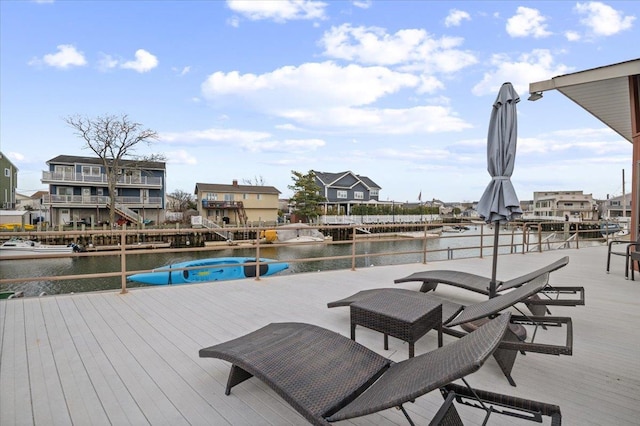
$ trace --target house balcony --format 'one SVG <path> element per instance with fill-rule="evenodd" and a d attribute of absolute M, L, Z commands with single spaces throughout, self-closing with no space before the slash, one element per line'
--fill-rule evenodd
<path fill-rule="evenodd" d="M 97 175 L 93 175 L 78 173 L 73 174 L 58 172 L 43 171 L 42 179 L 41 180 L 43 184 L 83 186 L 93 186 L 106 187 L 108 183 L 106 174 Z M 153 188 L 162 188 L 163 180 L 161 177 L 142 176 L 120 175 L 117 180 L 117 187 Z"/>
<path fill-rule="evenodd" d="M 206 200 L 202 200 L 202 207 L 205 209 L 243 209 L 243 203 L 234 201 L 220 201 Z"/>
<path fill-rule="evenodd" d="M 56 208 L 107 208 L 110 202 L 110 197 L 106 196 L 61 195 L 57 195 L 46 195 L 42 197 L 42 205 L 49 206 Z M 163 208 L 162 197 L 151 197 L 119 196 L 115 198 L 115 203 L 123 205 L 129 208 L 137 209 L 142 208 Z"/>

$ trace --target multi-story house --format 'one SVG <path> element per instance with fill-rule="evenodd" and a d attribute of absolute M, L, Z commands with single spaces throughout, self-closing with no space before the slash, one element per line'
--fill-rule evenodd
<path fill-rule="evenodd" d="M 632 206 L 631 202 L 632 198 L 632 193 L 628 193 L 623 195 L 608 198 L 608 199 L 601 203 L 601 213 L 603 218 L 607 219 L 616 218 L 620 218 L 624 217 L 629 218 L 631 215 Z"/>
<path fill-rule="evenodd" d="M 218 184 L 196 183 L 195 191 L 198 213 L 205 219 L 218 225 L 228 224 L 239 225 L 245 225 L 249 223 L 274 223 L 278 221 L 279 199 L 280 191 L 272 186 L 246 185 L 239 185 L 237 180 L 233 180 L 231 184 Z"/>
<path fill-rule="evenodd" d="M 49 194 L 43 197 L 43 205 L 49 210 L 51 223 L 55 225 L 75 223 L 98 224 L 109 220 L 110 195 L 108 191 L 107 174 L 100 158 L 61 155 L 47 161 L 49 170 L 43 172 L 41 182 L 49 185 Z M 121 160 L 122 169 L 118 171 L 115 199 L 115 207 L 120 223 L 129 222 L 134 224 L 155 222 L 159 223 L 164 221 L 164 209 L 166 174 L 165 162 L 151 162 L 127 160 Z"/>
<path fill-rule="evenodd" d="M 350 171 L 335 173 L 314 171 L 316 178 L 316 183 L 321 187 L 321 195 L 325 196 L 324 210 L 324 214 L 350 215 L 352 206 L 369 202 L 378 202 L 381 187 L 367 177 L 358 175 Z"/>
<path fill-rule="evenodd" d="M 16 195 L 18 168 L 0 151 L 0 209 L 11 210 L 16 208 Z"/>
<path fill-rule="evenodd" d="M 597 220 L 597 211 L 596 204 L 591 194 L 584 194 L 583 191 L 541 191 L 539 192 L 534 192 L 534 208 L 533 212 L 535 216 L 552 219 L 593 220 Z"/>

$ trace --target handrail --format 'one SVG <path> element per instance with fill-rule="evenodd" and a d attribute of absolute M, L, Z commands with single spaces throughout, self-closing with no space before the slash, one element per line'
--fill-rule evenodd
<path fill-rule="evenodd" d="M 150 272 L 150 270 L 127 270 L 127 256 L 134 254 L 153 254 L 181 252 L 217 252 L 215 251 L 254 248 L 256 259 L 260 259 L 260 249 L 268 245 L 257 237 L 237 245 L 230 245 L 228 241 L 220 241 L 219 245 L 206 245 L 202 247 L 168 248 L 133 248 L 131 243 L 127 244 L 127 239 L 140 238 L 152 240 L 168 234 L 187 236 L 195 240 L 198 235 L 215 233 L 213 230 L 189 228 L 161 229 L 110 229 L 59 231 L 1 232 L 0 236 L 18 236 L 36 238 L 44 240 L 72 235 L 76 238 L 89 239 L 95 235 L 108 236 L 119 242 L 117 250 L 38 256 L 37 258 L 120 256 L 120 271 L 60 276 L 8 278 L 0 278 L 0 284 L 4 284 L 37 281 L 49 281 L 120 277 L 122 294 L 127 292 L 127 276 L 136 273 Z M 408 237 L 395 229 L 406 229 L 406 224 L 367 225 L 372 233 L 365 236 L 357 232 L 361 225 L 351 224 L 349 225 L 313 225 L 309 227 L 330 232 L 345 231 L 351 235 L 349 239 L 324 242 L 319 244 L 336 245 L 351 245 L 350 254 L 304 258 L 286 259 L 290 263 L 300 263 L 323 260 L 343 260 L 350 259 L 351 270 L 356 271 L 358 259 L 388 256 L 419 255 L 424 265 L 428 262 L 428 257 L 444 259 L 467 257 L 483 257 L 493 249 L 493 231 L 487 232 L 482 226 L 478 233 L 443 234 L 437 238 L 449 242 L 436 249 L 427 245 L 428 241 L 435 237 L 429 231 L 434 228 L 435 224 L 417 224 L 421 231 L 416 233 L 414 240 L 422 240 L 421 248 L 394 252 L 358 253 L 358 246 L 363 243 L 372 244 L 383 242 L 406 241 Z M 511 232 L 500 229 L 499 254 L 517 253 L 520 246 L 522 255 L 531 251 L 532 246 L 539 251 L 543 251 L 543 244 L 547 240 L 547 250 L 553 249 L 548 240 L 555 232 L 543 237 L 540 228 L 536 229 L 526 225 L 511 223 Z M 593 233 L 597 230 L 573 231 L 569 237 L 560 243 L 565 248 L 571 242 L 588 241 L 590 238 L 578 235 L 588 232 Z M 245 232 L 247 228 L 239 227 L 223 228 L 229 232 Z M 258 237 L 261 230 L 271 229 L 266 227 L 250 228 Z M 9 259 L 34 259 L 34 256 L 17 256 Z M 463 245 L 454 246 L 462 238 L 468 238 Z M 285 242 L 277 245 L 279 247 L 294 246 Z M 602 238 L 591 238 L 601 243 Z M 436 226 L 454 225 L 444 223 Z M 376 234 L 375 230 L 387 232 Z M 296 242 L 296 247 L 305 244 Z M 479 225 L 467 224 L 472 227 Z M 535 238 L 537 242 L 530 241 Z"/>

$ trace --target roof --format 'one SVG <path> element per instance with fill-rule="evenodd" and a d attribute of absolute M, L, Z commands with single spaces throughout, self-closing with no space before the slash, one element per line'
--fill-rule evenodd
<path fill-rule="evenodd" d="M 71 165 L 79 163 L 88 164 L 95 164 L 102 165 L 103 163 L 101 158 L 97 157 L 72 156 L 70 155 L 60 155 L 47 161 L 46 164 L 67 164 Z M 158 169 L 165 170 L 165 162 L 149 161 L 141 161 L 130 159 L 122 159 L 120 163 L 124 166 L 131 165 L 146 169 Z"/>
<path fill-rule="evenodd" d="M 195 195 L 199 192 L 211 192 L 234 193 L 249 193 L 272 194 L 280 194 L 281 192 L 276 188 L 272 186 L 245 185 L 231 184 L 218 184 L 200 183 L 196 183 L 195 190 Z"/>
<path fill-rule="evenodd" d="M 364 176 L 358 175 L 350 171 L 346 171 L 337 173 L 329 172 L 322 172 L 313 170 L 316 176 L 325 186 L 329 186 L 333 185 L 343 177 L 346 175 L 350 174 L 354 176 L 362 182 L 366 186 L 370 189 L 381 189 L 381 187 L 368 177 Z"/>
<path fill-rule="evenodd" d="M 531 83 L 529 87 L 529 94 L 541 94 L 545 91 L 557 90 L 576 103 L 630 142 L 632 142 L 631 112 L 629 86 L 629 76 L 640 75 L 640 58 L 619 63 L 555 77 L 549 80 Z M 538 100 L 537 96 L 529 100 Z"/>

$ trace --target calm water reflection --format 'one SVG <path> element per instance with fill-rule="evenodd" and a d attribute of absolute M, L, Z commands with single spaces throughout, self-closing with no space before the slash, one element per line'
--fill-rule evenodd
<path fill-rule="evenodd" d="M 39 277 L 112 272 L 120 272 L 120 256 L 110 256 L 9 261 L 5 260 L 0 262 L 0 278 Z M 352 262 L 351 258 L 315 261 L 295 262 L 296 259 L 324 257 L 352 256 L 352 244 L 315 244 L 283 247 L 275 245 L 261 246 L 260 257 L 276 259 L 290 262 L 290 268 L 280 274 L 288 274 L 324 270 L 347 269 L 351 268 Z M 364 256 L 356 259 L 356 268 L 384 265 L 404 264 L 422 262 L 423 241 L 418 239 L 408 239 L 400 241 L 376 240 L 357 242 L 356 254 Z M 25 283 L 3 284 L 1 290 L 23 291 L 26 296 L 34 296 L 44 292 L 51 294 L 119 289 L 121 285 L 119 277 L 53 281 L 44 280 Z M 255 249 L 250 247 L 201 252 L 181 252 L 127 255 L 127 271 L 151 269 L 168 264 L 208 257 L 243 256 L 255 256 Z M 431 261 L 447 259 L 447 248 L 457 249 L 453 252 L 454 258 L 475 257 L 479 255 L 480 237 L 480 229 L 472 229 L 464 234 L 460 234 L 454 238 L 437 238 L 427 240 L 427 260 Z M 486 228 L 483 240 L 484 255 L 490 255 L 493 236 Z M 500 245 L 507 245 L 511 243 L 511 234 L 501 236 Z M 375 256 L 381 253 L 408 252 L 419 252 L 387 256 Z M 128 281 L 127 287 L 138 287 L 143 285 Z M 501 247 L 500 253 L 509 253 L 509 247 Z M 521 241 L 521 235 L 516 235 L 516 242 Z M 474 247 L 476 248 L 458 249 L 462 247 Z"/>

